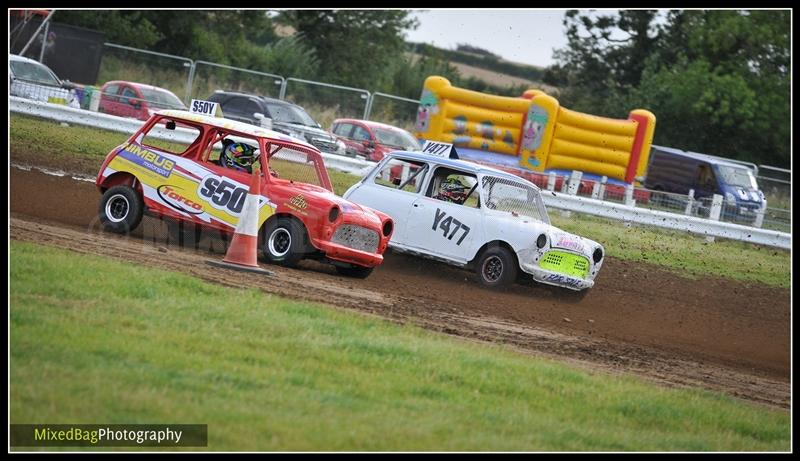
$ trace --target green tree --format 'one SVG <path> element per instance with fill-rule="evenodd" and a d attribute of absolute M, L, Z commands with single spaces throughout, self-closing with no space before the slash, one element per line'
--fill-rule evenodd
<path fill-rule="evenodd" d="M 314 49 L 319 60 L 319 80 L 327 82 L 363 88 L 385 88 L 395 75 L 388 69 L 405 50 L 403 31 L 416 27 L 416 21 L 409 17 L 409 12 L 400 10 L 301 10 L 283 12 L 280 17 L 303 35 L 307 43 Z"/>
<path fill-rule="evenodd" d="M 568 107 L 600 115 L 624 117 L 631 108 L 643 107 L 653 111 L 657 118 L 655 141 L 660 144 L 779 166 L 788 166 L 790 147 L 790 11 L 730 11 L 714 10 L 671 11 L 662 19 L 651 12 L 641 10 L 597 17 L 572 11 L 566 14 L 564 23 L 567 30 L 568 46 L 556 53 L 557 64 L 546 71 L 547 82 L 564 86 L 559 100 Z"/>

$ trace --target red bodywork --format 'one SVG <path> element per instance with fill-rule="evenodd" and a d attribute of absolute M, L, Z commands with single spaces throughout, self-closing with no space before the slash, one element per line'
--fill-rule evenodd
<path fill-rule="evenodd" d="M 129 172 L 116 172 L 108 166 L 116 156 L 132 145 L 141 146 L 136 140 L 141 138 L 157 125 L 163 125 L 168 120 L 174 120 L 200 130 L 198 138 L 180 155 L 171 155 L 170 158 L 179 157 L 178 169 L 184 172 L 187 161 L 211 175 L 226 178 L 246 185 L 250 183 L 251 174 L 226 168 L 199 158 L 204 153 L 207 158 L 210 152 L 209 146 L 218 141 L 222 131 L 228 135 L 256 137 L 261 154 L 261 194 L 274 208 L 274 213 L 261 224 L 262 228 L 273 218 L 291 216 L 300 221 L 305 228 L 311 245 L 329 259 L 373 268 L 381 263 L 393 229 L 393 221 L 388 215 L 351 202 L 335 195 L 320 152 L 309 145 L 296 143 L 292 138 L 271 132 L 275 137 L 266 136 L 266 131 L 258 136 L 237 130 L 236 126 L 247 126 L 250 131 L 260 129 L 222 119 L 227 123 L 225 127 L 207 124 L 186 118 L 156 114 L 124 144 L 113 149 L 104 160 L 95 183 L 102 192 L 114 186 L 124 184 L 134 187 L 143 197 L 149 215 L 170 217 L 177 220 L 191 222 L 200 226 L 230 234 L 234 233 L 235 226 L 218 219 L 211 219 L 209 223 L 189 214 L 183 214 L 143 193 L 143 189 L 149 187 L 142 178 L 136 178 Z M 281 147 L 304 153 L 316 172 L 321 186 L 280 178 L 273 173 L 267 174 L 271 157 L 265 154 L 280 152 Z M 331 241 L 336 229 L 345 223 L 366 228 L 377 232 L 379 239 L 376 251 L 372 253 L 351 248 Z M 159 152 L 155 146 L 144 145 L 144 148 Z M 333 207 L 338 209 L 335 219 L 331 220 Z M 297 197 L 303 197 L 299 203 Z"/>
<path fill-rule="evenodd" d="M 409 137 L 414 138 L 414 136 L 400 128 L 381 123 L 364 120 L 352 119 L 335 119 L 331 128 L 331 134 L 346 144 L 348 152 L 365 158 L 372 161 L 378 162 L 387 154 L 394 151 L 407 149 L 402 147 L 385 145 L 380 143 L 375 133 L 375 128 L 379 128 L 389 131 L 393 131 L 407 134 Z M 344 135 L 337 133 L 338 129 L 342 124 L 352 125 L 355 128 Z"/>

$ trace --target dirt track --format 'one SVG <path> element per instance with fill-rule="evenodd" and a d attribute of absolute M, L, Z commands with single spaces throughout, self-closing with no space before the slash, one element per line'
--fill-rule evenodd
<path fill-rule="evenodd" d="M 271 267 L 278 276 L 236 275 L 247 283 L 272 293 L 335 305 L 471 339 L 506 344 L 525 351 L 565 360 L 594 369 L 616 372 L 631 372 L 662 384 L 700 386 L 774 406 L 788 408 L 790 388 L 790 290 L 711 277 L 698 280 L 685 279 L 651 265 L 630 263 L 609 257 L 591 293 L 580 303 L 563 299 L 545 287 L 517 285 L 500 293 L 479 288 L 473 274 L 443 265 L 395 254 L 387 254 L 385 262 L 366 281 L 338 277 L 331 267 L 307 261 L 300 270 Z M 131 238 L 99 232 L 96 213 L 99 194 L 92 183 L 12 168 L 11 173 L 11 238 L 66 248 L 80 253 L 101 254 L 191 274 L 219 284 L 234 278 L 220 277 L 220 270 L 204 264 L 210 253 L 224 251 L 224 241 L 205 237 L 191 250 L 172 245 L 164 223 L 148 217 Z"/>

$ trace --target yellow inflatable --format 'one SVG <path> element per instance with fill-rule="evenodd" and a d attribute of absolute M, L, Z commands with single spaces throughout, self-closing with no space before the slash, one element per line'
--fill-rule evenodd
<path fill-rule="evenodd" d="M 655 127 L 655 116 L 647 110 L 639 109 L 630 112 L 628 119 L 622 120 L 600 117 L 577 112 L 561 107 L 556 99 L 538 90 L 528 90 L 519 98 L 495 96 L 455 87 L 444 77 L 432 76 L 426 79 L 420 101 L 415 128 L 417 138 L 447 142 L 459 147 L 483 152 L 478 155 L 483 160 L 495 161 L 508 165 L 510 161 L 523 168 L 536 171 L 553 170 L 578 170 L 631 183 L 644 176 Z"/>

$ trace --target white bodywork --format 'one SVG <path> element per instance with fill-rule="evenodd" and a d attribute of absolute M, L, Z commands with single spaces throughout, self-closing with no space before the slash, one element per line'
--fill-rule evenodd
<path fill-rule="evenodd" d="M 344 194 L 344 198 L 381 211 L 391 216 L 395 223 L 395 229 L 389 244 L 394 249 L 462 266 L 470 264 L 489 243 L 505 243 L 515 252 L 521 271 L 531 275 L 535 281 L 576 290 L 591 288 L 604 260 L 604 248 L 598 243 L 551 226 L 537 186 L 521 178 L 502 171 L 464 161 L 440 158 L 416 152 L 395 152 L 388 155 L 358 183 L 354 185 Z M 471 196 L 480 198 L 478 208 L 449 202 L 426 196 L 434 171 L 438 166 L 477 176 L 477 185 Z M 392 159 L 427 165 L 427 170 L 423 171 L 418 193 L 376 183 L 376 177 Z M 577 277 L 562 271 L 542 268 L 540 264 L 546 254 L 552 250 L 585 258 L 589 268 L 584 277 Z M 520 212 L 500 211 L 490 187 L 498 183 L 527 191 L 527 202 L 521 205 Z M 546 237 L 546 241 L 540 249 L 536 242 L 543 233 Z M 600 250 L 598 262 L 593 259 Z"/>

